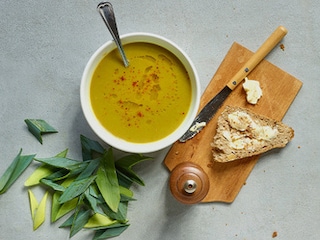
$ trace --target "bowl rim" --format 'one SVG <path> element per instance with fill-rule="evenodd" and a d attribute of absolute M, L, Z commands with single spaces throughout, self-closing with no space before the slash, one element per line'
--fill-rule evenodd
<path fill-rule="evenodd" d="M 145 143 L 138 143 L 130 142 L 115 136 L 102 126 L 96 117 L 92 109 L 90 102 L 90 91 L 91 77 L 97 65 L 106 54 L 116 48 L 116 43 L 112 40 L 108 41 L 99 47 L 91 56 L 84 69 L 81 80 L 80 91 L 80 98 L 82 111 L 89 125 L 96 135 L 104 142 L 114 148 L 125 152 L 136 153 L 149 153 L 161 150 L 169 146 L 175 142 L 188 130 L 197 114 L 200 103 L 200 83 L 197 71 L 193 63 L 187 54 L 176 44 L 170 40 L 162 36 L 153 33 L 137 32 L 121 35 L 120 38 L 123 44 L 134 42 L 143 42 L 155 44 L 168 50 L 174 54 L 182 63 L 187 70 L 191 81 L 192 96 L 190 106 L 187 115 L 177 129 L 167 136 L 156 141 Z"/>

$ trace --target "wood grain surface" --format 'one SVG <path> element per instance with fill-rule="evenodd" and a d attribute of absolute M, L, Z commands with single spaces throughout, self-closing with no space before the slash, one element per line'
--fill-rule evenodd
<path fill-rule="evenodd" d="M 175 142 L 163 162 L 171 172 L 179 163 L 186 162 L 191 162 L 200 165 L 208 176 L 210 181 L 210 186 L 208 194 L 201 202 L 212 202 L 217 201 L 230 203 L 234 201 L 260 156 L 256 156 L 226 163 L 221 163 L 213 162 L 211 148 L 210 144 L 216 131 L 217 119 L 226 105 L 238 106 L 247 108 L 256 113 L 278 120 L 283 118 L 302 86 L 302 82 L 264 59 L 248 76 L 249 79 L 258 80 L 264 94 L 255 106 L 246 102 L 246 95 L 241 84 L 232 92 L 213 118 L 201 132 L 192 139 L 184 143 Z M 201 98 L 200 109 L 225 86 L 230 79 L 244 64 L 254 53 L 237 43 L 234 43 L 229 50 L 214 76 L 208 85 Z M 280 51 L 280 47 L 274 50 Z"/>

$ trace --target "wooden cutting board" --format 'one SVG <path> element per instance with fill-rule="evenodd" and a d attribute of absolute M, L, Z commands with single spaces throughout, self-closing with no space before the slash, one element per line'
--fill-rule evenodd
<path fill-rule="evenodd" d="M 201 202 L 212 202 L 216 201 L 229 203 L 234 201 L 241 188 L 245 183 L 248 176 L 258 160 L 260 156 L 256 156 L 236 161 L 225 163 L 221 163 L 213 162 L 210 144 L 216 131 L 217 120 L 226 105 L 238 106 L 247 108 L 256 113 L 278 120 L 282 119 L 302 86 L 302 82 L 269 62 L 264 59 L 247 77 L 252 80 L 258 80 L 262 89 L 263 95 L 256 105 L 247 104 L 246 95 L 242 87 L 242 83 L 232 92 L 213 118 L 202 131 L 190 140 L 184 143 L 176 142 L 169 151 L 164 161 L 164 163 L 171 172 L 179 163 L 188 162 L 198 164 L 208 176 L 210 185 L 209 190 L 206 196 Z M 254 53 L 237 43 L 234 43 L 231 47 L 203 94 L 201 98 L 200 109 L 202 109 L 210 99 L 216 95 L 227 83 L 231 78 Z M 280 47 L 274 50 L 279 51 Z"/>

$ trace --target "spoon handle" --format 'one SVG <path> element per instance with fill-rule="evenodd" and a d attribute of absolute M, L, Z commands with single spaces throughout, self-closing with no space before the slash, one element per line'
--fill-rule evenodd
<path fill-rule="evenodd" d="M 102 2 L 98 4 L 97 8 L 108 29 L 110 32 L 118 48 L 124 63 L 125 67 L 129 67 L 129 63 L 127 59 L 121 43 L 117 27 L 116 22 L 116 21 L 112 5 L 110 2 Z"/>

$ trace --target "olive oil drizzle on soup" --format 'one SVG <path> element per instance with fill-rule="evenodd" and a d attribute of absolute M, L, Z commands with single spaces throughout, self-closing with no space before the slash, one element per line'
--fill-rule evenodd
<path fill-rule="evenodd" d="M 90 90 L 90 97 L 93 110 L 97 118 L 106 129 L 116 136 L 130 142 L 141 143 L 160 140 L 173 132 L 186 116 L 191 102 L 191 86 L 189 76 L 186 70 L 180 61 L 171 53 L 165 49 L 150 43 L 132 43 L 124 45 L 125 52 L 129 60 L 130 66 L 125 68 L 116 48 L 104 57 L 95 70 L 92 79 Z"/>

